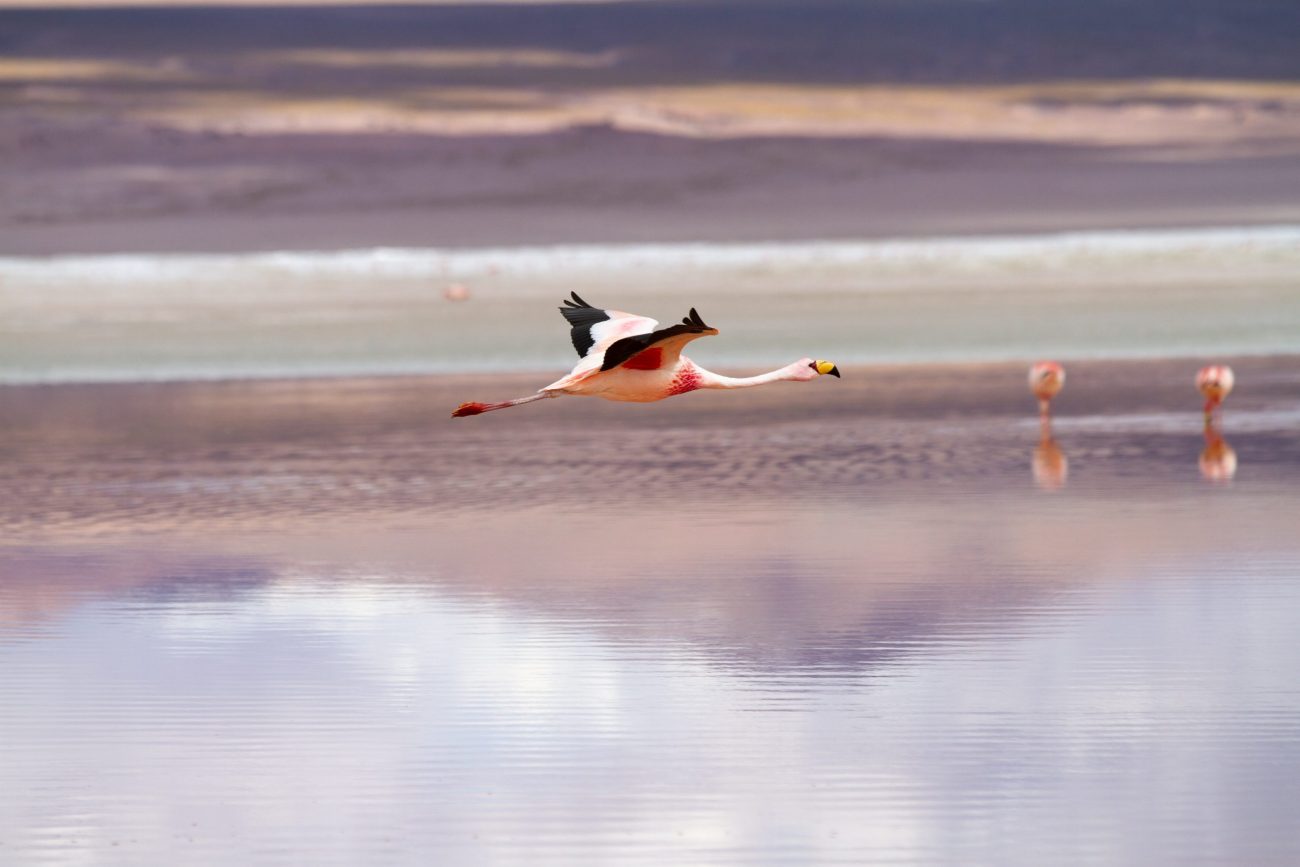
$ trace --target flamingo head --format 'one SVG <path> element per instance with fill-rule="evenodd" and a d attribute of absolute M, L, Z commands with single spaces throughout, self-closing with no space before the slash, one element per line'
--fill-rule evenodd
<path fill-rule="evenodd" d="M 836 365 L 832 362 L 824 360 L 817 360 L 810 358 L 804 358 L 790 366 L 791 373 L 790 378 L 795 381 L 807 381 L 815 379 L 819 376 L 828 374 L 840 378 L 840 373 Z"/>
<path fill-rule="evenodd" d="M 1195 381 L 1196 387 L 1207 398 L 1206 409 L 1208 411 L 1218 406 L 1230 393 L 1234 384 L 1234 375 L 1232 369 L 1225 365 L 1210 365 L 1202 368 L 1198 371 Z"/>
<path fill-rule="evenodd" d="M 1043 361 L 1034 364 L 1030 369 L 1028 378 L 1029 388 L 1040 401 L 1050 401 L 1063 387 L 1065 380 L 1065 371 L 1059 363 L 1051 361 Z"/>

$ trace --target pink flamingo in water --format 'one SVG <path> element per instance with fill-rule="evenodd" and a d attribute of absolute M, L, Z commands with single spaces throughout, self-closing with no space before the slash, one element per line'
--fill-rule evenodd
<path fill-rule="evenodd" d="M 1028 381 L 1030 389 L 1039 402 L 1040 421 L 1045 434 L 1050 430 L 1050 402 L 1061 390 L 1065 382 L 1065 370 L 1059 363 L 1052 361 L 1043 361 L 1033 364 L 1029 372 Z"/>
<path fill-rule="evenodd" d="M 1031 391 L 1038 400 L 1040 416 L 1040 441 L 1033 454 L 1032 465 L 1034 478 L 1040 487 L 1049 490 L 1057 490 L 1065 485 L 1068 474 L 1068 459 L 1052 437 L 1051 429 L 1050 402 L 1061 390 L 1065 381 L 1065 371 L 1059 363 L 1051 361 L 1037 362 L 1029 369 L 1028 382 Z"/>
<path fill-rule="evenodd" d="M 1234 477 L 1238 463 L 1236 453 L 1223 437 L 1216 420 L 1216 415 L 1221 409 L 1223 402 L 1232 390 L 1235 380 L 1233 370 L 1228 365 L 1208 365 L 1198 371 L 1195 380 L 1196 387 L 1205 397 L 1204 412 L 1205 424 L 1204 428 L 1205 446 L 1199 458 L 1198 465 L 1203 478 L 1215 482 L 1229 482 Z"/>
<path fill-rule="evenodd" d="M 1208 423 L 1215 412 L 1220 409 L 1223 402 L 1233 389 L 1235 378 L 1231 367 L 1224 365 L 1208 365 L 1200 369 L 1196 376 L 1195 383 L 1197 388 L 1206 398 L 1204 412 Z"/>
<path fill-rule="evenodd" d="M 615 401 L 650 402 L 700 389 L 737 389 L 784 381 L 804 382 L 826 375 L 841 376 L 834 362 L 803 358 L 768 373 L 750 377 L 734 378 L 707 371 L 680 353 L 687 343 L 700 337 L 719 334 L 718 330 L 706 325 L 694 309 L 679 323 L 660 330 L 655 320 L 621 311 L 597 309 L 572 292 L 572 300 L 566 299 L 560 310 L 571 327 L 571 340 L 581 359 L 570 374 L 526 397 L 496 403 L 464 402 L 452 413 L 452 417 L 464 417 L 566 395 L 593 396 Z"/>

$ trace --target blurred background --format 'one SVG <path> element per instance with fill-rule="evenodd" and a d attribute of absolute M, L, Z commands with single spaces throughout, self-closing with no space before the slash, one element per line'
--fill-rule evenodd
<path fill-rule="evenodd" d="M 719 328 L 743 328 L 753 341 L 709 341 L 705 361 L 746 365 L 792 343 L 851 362 L 1011 358 L 1047 352 L 1071 356 L 1296 350 L 1300 284 L 1300 13 L 1286 0 L 1065 0 L 913 0 L 237 6 L 54 4 L 31 8 L 0 2 L 0 379 L 13 382 L 332 373 L 531 369 L 568 363 L 554 304 L 573 287 L 599 305 L 633 309 L 669 321 L 694 304 Z"/>

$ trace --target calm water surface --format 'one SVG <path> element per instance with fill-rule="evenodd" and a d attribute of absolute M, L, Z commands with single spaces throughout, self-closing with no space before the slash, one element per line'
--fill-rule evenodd
<path fill-rule="evenodd" d="M 409 381 L 9 390 L 0 398 L 0 864 L 1027 864 L 1288 864 L 1300 862 L 1300 496 L 1299 382 L 1292 359 L 1240 365 L 1227 446 L 1204 439 L 1184 365 L 1074 366 L 1053 443 L 1040 443 L 1021 368 L 855 374 L 832 388 L 684 398 L 645 412 L 589 401 L 463 426 L 445 419 L 463 384 Z"/>
<path fill-rule="evenodd" d="M 0 861 L 7 863 L 1054 863 L 1295 863 L 1300 779 L 1300 557 L 1292 485 L 1108 482 L 1043 495 L 1024 479 L 1023 491 L 1001 482 L 949 485 L 939 496 L 904 487 L 825 504 L 813 498 L 734 509 L 677 509 L 660 499 L 633 513 L 507 510 L 382 527 L 371 519 L 313 532 L 185 533 L 5 548 L 0 651 Z"/>

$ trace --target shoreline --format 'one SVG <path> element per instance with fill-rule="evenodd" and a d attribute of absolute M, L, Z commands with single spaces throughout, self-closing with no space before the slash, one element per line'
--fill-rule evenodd
<path fill-rule="evenodd" d="M 543 376 L 572 367 L 566 331 L 553 309 L 574 290 L 595 304 L 672 321 L 694 306 L 724 334 L 693 347 L 692 357 L 708 369 L 762 369 L 806 355 L 848 365 L 1012 360 L 1055 356 L 1061 360 L 1287 354 L 1300 351 L 1299 225 L 1134 232 L 1106 232 L 842 242 L 533 247 L 527 248 L 368 250 L 157 256 L 127 254 L 40 260 L 0 258 L 0 380 L 11 383 L 205 380 L 530 371 Z M 450 304 L 443 291 L 455 282 L 469 288 L 470 299 Z"/>
<path fill-rule="evenodd" d="M 988 231 L 972 226 L 948 232 L 883 233 L 879 234 L 775 237 L 758 239 L 606 240 L 599 239 L 509 243 L 493 241 L 399 246 L 354 244 L 335 247 L 246 248 L 226 250 L 126 250 L 40 254 L 0 253 L 0 268 L 7 264 L 35 264 L 83 260 L 111 262 L 152 259 L 169 262 L 194 260 L 196 264 L 244 259 L 286 267 L 292 258 L 316 256 L 339 263 L 346 257 L 383 257 L 379 265 L 392 268 L 400 257 L 492 257 L 494 269 L 504 264 L 500 259 L 550 256 L 593 257 L 605 251 L 626 255 L 690 253 L 707 248 L 715 259 L 730 259 L 743 254 L 799 251 L 838 254 L 868 248 L 904 253 L 931 246 L 952 248 L 953 252 L 970 254 L 965 248 L 983 244 L 999 248 L 1017 244 L 1040 245 L 1054 242 L 1071 247 L 1139 237 L 1144 243 L 1164 246 L 1200 240 L 1219 241 L 1241 240 L 1245 236 L 1268 243 L 1276 236 L 1300 234 L 1300 212 L 1295 220 L 1229 222 L 1205 217 L 1205 221 L 1154 223 L 1149 225 L 1111 224 L 1083 225 L 1076 228 L 1056 228 L 1038 221 L 1019 230 Z"/>

